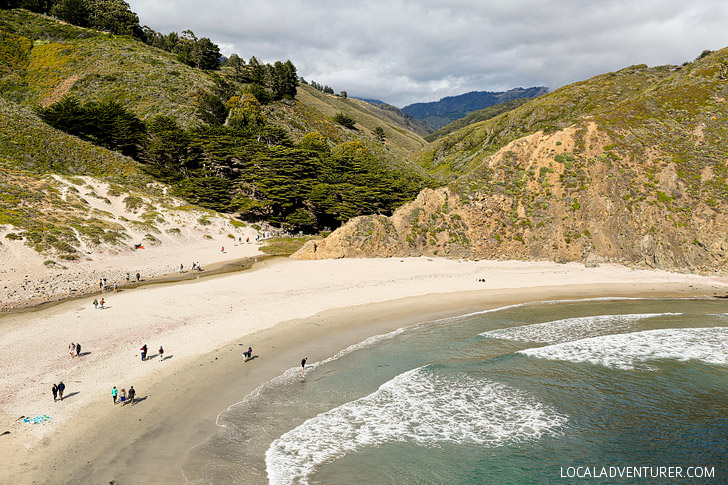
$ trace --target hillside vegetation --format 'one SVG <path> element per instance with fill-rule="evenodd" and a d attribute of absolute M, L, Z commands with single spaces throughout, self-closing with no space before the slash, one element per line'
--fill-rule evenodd
<path fill-rule="evenodd" d="M 728 271 L 728 102 L 728 48 L 701 58 L 683 68 L 634 66 L 564 87 L 492 119 L 462 129 L 437 141 L 419 157 L 426 169 L 459 175 L 447 188 L 423 191 L 417 200 L 399 209 L 392 217 L 357 218 L 322 241 L 307 244 L 298 257 L 429 254 L 476 258 L 550 259 L 560 261 L 584 261 L 589 265 L 609 261 L 667 269 L 724 274 Z"/>
<path fill-rule="evenodd" d="M 70 224 L 93 226 L 100 236 L 92 240 L 102 244 L 120 244 L 131 233 L 126 225 L 118 226 L 57 194 L 51 175 L 86 176 L 115 185 L 114 191 L 131 198 L 173 195 L 205 209 L 233 213 L 250 221 L 271 222 L 285 229 L 313 231 L 335 227 L 354 216 L 369 213 L 391 213 L 398 205 L 412 199 L 421 188 L 434 185 L 433 179 L 405 157 L 426 145 L 421 136 L 407 130 L 408 122 L 402 116 L 360 101 L 324 94 L 304 84 L 296 90 L 295 67 L 290 62 L 267 65 L 232 57 L 221 69 L 206 71 L 188 65 L 178 49 L 170 51 L 148 45 L 137 38 L 75 26 L 23 10 L 0 10 L 0 129 L 0 159 L 5 189 L 0 224 L 38 250 L 65 253 L 69 259 L 82 247 L 80 237 L 66 227 Z M 343 126 L 334 119 L 341 112 L 352 118 L 352 127 Z M 171 38 L 146 29 L 153 43 L 162 43 Z"/>
<path fill-rule="evenodd" d="M 456 96 L 445 97 L 435 102 L 417 103 L 406 106 L 401 109 L 402 113 L 422 122 L 432 131 L 438 130 L 452 122 L 462 118 L 473 112 L 515 99 L 536 97 L 548 92 L 548 87 L 532 87 L 530 88 L 516 88 L 503 92 L 493 92 L 475 91 Z"/>
<path fill-rule="evenodd" d="M 432 142 L 444 136 L 459 130 L 465 127 L 479 122 L 488 120 L 506 112 L 514 109 L 529 101 L 531 98 L 518 98 L 504 102 L 473 112 L 462 118 L 456 120 L 444 126 L 438 130 L 424 137 L 427 142 Z"/>

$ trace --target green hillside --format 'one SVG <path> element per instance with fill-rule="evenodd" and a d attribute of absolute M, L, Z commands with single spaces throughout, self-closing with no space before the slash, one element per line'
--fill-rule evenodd
<path fill-rule="evenodd" d="M 37 227 L 50 227 L 51 240 L 32 247 L 66 252 L 76 247 L 71 233 L 52 235 L 61 222 L 80 214 L 55 194 L 53 174 L 91 176 L 118 185 L 118 191 L 143 193 L 149 183 L 159 179 L 170 185 L 170 192 L 200 206 L 294 229 L 316 230 L 337 226 L 351 217 L 367 213 L 389 213 L 434 181 L 419 167 L 406 160 L 408 155 L 426 145 L 422 137 L 408 130 L 408 122 L 398 114 L 355 100 L 325 95 L 306 85 L 299 86 L 297 96 L 271 101 L 269 80 L 255 85 L 232 66 L 208 72 L 182 63 L 179 56 L 146 44 L 133 37 L 115 35 L 62 23 L 45 16 L 21 10 L 0 10 L 0 112 L 0 154 L 6 192 L 15 196 L 4 198 L 1 221 L 18 229 L 30 243 L 29 233 L 43 234 Z M 333 119 L 342 112 L 354 119 L 354 126 L 347 128 Z M 22 201 L 34 192 L 33 205 Z M 135 158 L 127 158 L 112 150 L 121 150 Z M 270 77 L 272 66 L 260 66 Z"/>
<path fill-rule="evenodd" d="M 462 118 L 454 121 L 450 123 L 431 134 L 424 137 L 427 142 L 432 142 L 444 136 L 468 126 L 479 122 L 488 120 L 506 112 L 516 108 L 529 101 L 531 98 L 517 98 L 501 103 L 473 112 Z"/>
<path fill-rule="evenodd" d="M 215 84 L 209 75 L 179 62 L 175 55 L 146 45 L 128 36 L 119 36 L 60 23 L 44 16 L 21 10 L 0 10 L 0 33 L 3 37 L 3 51 L 0 55 L 0 92 L 4 97 L 26 105 L 39 104 L 46 107 L 69 93 L 85 101 L 112 98 L 121 102 L 143 119 L 156 115 L 172 115 L 184 126 L 197 124 L 195 95 L 199 90 L 212 91 Z"/>
<path fill-rule="evenodd" d="M 427 147 L 418 158 L 425 168 L 454 178 L 447 188 L 422 192 L 414 202 L 400 208 L 392 217 L 358 218 L 335 232 L 312 253 L 310 244 L 300 253 L 299 257 L 394 256 L 421 254 L 494 259 L 545 259 L 563 262 L 581 261 L 592 267 L 600 262 L 613 262 L 644 267 L 728 275 L 728 83 L 728 48 L 701 57 L 684 66 L 633 66 L 561 88 L 496 117 L 453 132 Z"/>
<path fill-rule="evenodd" d="M 639 96 L 663 79 L 675 75 L 667 66 L 650 68 L 644 64 L 597 76 L 588 80 L 565 86 L 553 92 L 543 95 L 497 117 L 471 125 L 437 140 L 416 156 L 416 160 L 429 172 L 450 175 L 462 175 L 471 170 L 485 158 L 514 140 L 539 131 L 551 133 L 569 126 L 586 116 L 612 109 L 634 96 Z"/>

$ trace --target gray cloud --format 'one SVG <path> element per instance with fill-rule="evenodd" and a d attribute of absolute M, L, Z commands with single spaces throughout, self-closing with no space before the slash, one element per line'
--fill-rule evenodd
<path fill-rule="evenodd" d="M 247 59 L 253 55 L 266 62 L 290 59 L 303 77 L 348 92 L 350 96 L 378 98 L 400 107 L 413 102 L 433 100 L 474 90 L 502 90 L 517 86 L 547 85 L 552 89 L 605 72 L 640 63 L 651 65 L 678 64 L 694 58 L 704 49 L 716 50 L 728 46 L 728 3 L 720 0 L 603 0 L 597 3 L 586 0 L 561 0 L 554 2 L 531 0 L 390 0 L 356 1 L 248 0 L 244 1 L 210 0 L 203 2 L 188 0 L 131 0 L 131 6 L 142 22 L 161 32 L 191 30 L 216 42 L 227 56 L 234 52 Z"/>

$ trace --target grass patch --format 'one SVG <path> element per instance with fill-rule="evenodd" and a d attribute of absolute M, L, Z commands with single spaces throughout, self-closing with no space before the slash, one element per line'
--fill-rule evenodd
<path fill-rule="evenodd" d="M 260 247 L 260 251 L 268 255 L 285 256 L 289 256 L 301 248 L 308 240 L 320 240 L 321 236 L 304 236 L 302 237 L 293 237 L 272 239 L 264 245 Z"/>

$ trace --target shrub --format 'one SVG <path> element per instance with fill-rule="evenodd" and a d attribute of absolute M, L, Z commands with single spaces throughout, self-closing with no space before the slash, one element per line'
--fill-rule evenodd
<path fill-rule="evenodd" d="M 342 112 L 338 112 L 333 118 L 334 121 L 345 127 L 350 129 L 354 129 L 356 121 L 350 116 Z"/>

